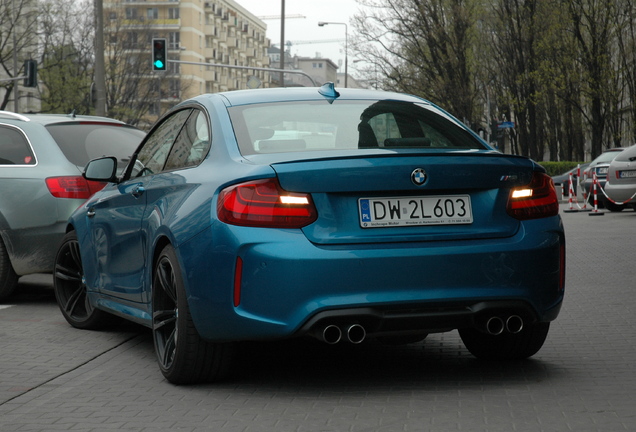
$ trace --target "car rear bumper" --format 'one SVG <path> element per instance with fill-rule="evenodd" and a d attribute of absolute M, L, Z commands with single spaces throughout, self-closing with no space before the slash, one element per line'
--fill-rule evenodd
<path fill-rule="evenodd" d="M 251 228 L 234 228 L 216 233 L 214 243 L 206 234 L 182 245 L 178 252 L 182 258 L 191 312 L 198 331 L 205 338 L 213 340 L 277 339 L 307 334 L 329 317 L 349 315 L 351 322 L 364 318 L 379 333 L 388 331 L 378 324 L 399 311 L 390 321 L 401 322 L 401 331 L 445 331 L 464 326 L 476 326 L 484 312 L 477 313 L 478 305 L 488 305 L 488 314 L 497 312 L 505 305 L 515 304 L 503 314 L 521 314 L 530 322 L 554 320 L 562 301 L 560 255 L 564 237 L 559 216 L 545 220 L 525 221 L 518 233 L 510 238 L 472 241 L 434 242 L 318 247 L 307 241 L 301 233 L 293 230 L 263 230 L 258 243 L 244 241 L 256 238 Z M 210 255 L 193 254 L 194 250 L 201 250 L 201 241 L 209 243 Z M 242 261 L 242 271 L 236 272 L 237 256 Z"/>
<path fill-rule="evenodd" d="M 317 313 L 308 320 L 296 334 L 301 335 L 309 335 L 328 342 L 337 342 L 328 340 L 329 327 L 336 326 L 340 330 L 339 335 L 350 335 L 351 326 L 361 326 L 365 336 L 384 338 L 443 332 L 463 328 L 477 328 L 485 332 L 496 332 L 498 328 L 492 323 L 495 318 L 502 325 L 501 332 L 506 331 L 516 332 L 518 328 L 541 321 L 550 321 L 556 318 L 560 310 L 561 301 L 539 318 L 534 310 L 527 302 L 516 300 L 493 300 L 494 301 L 445 303 L 438 305 L 433 304 L 409 305 L 399 307 L 391 306 L 329 310 Z"/>
<path fill-rule="evenodd" d="M 608 196 L 611 199 L 617 203 L 624 203 L 628 202 L 632 204 L 635 204 L 634 200 L 636 199 L 636 184 L 633 183 L 629 184 L 622 184 L 615 182 L 611 182 L 605 187 L 605 192 Z"/>

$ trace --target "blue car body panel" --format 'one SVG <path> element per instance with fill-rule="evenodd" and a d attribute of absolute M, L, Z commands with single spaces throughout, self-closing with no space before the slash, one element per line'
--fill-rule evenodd
<path fill-rule="evenodd" d="M 367 308 L 417 307 L 443 310 L 454 305 L 470 305 L 493 301 L 514 301 L 525 304 L 536 322 L 553 320 L 563 299 L 561 259 L 564 241 L 563 227 L 559 216 L 519 221 L 504 212 L 511 187 L 526 184 L 541 167 L 526 158 L 500 154 L 484 144 L 482 150 L 440 149 L 378 149 L 291 154 L 242 156 L 227 111 L 228 106 L 282 100 L 320 99 L 314 88 L 291 93 L 286 89 L 202 96 L 184 105 L 206 110 L 213 133 L 210 153 L 200 166 L 135 178 L 107 186 L 76 211 L 69 222 L 77 232 L 90 302 L 98 307 L 151 327 L 151 285 L 154 260 L 163 245 L 172 243 L 179 258 L 193 321 L 201 337 L 214 341 L 277 339 L 301 335 L 307 322 L 321 312 Z M 315 222 L 302 228 L 266 228 L 231 225 L 218 220 L 217 212 L 219 193 L 227 186 L 246 180 L 276 178 L 285 191 L 310 193 L 319 214 Z M 474 220 L 472 224 L 375 228 L 364 228 L 359 221 L 358 199 L 365 197 L 397 197 L 424 194 L 442 196 L 459 192 L 470 195 Z M 415 168 L 423 168 L 429 176 L 424 185 L 415 185 L 409 175 Z M 241 259 L 240 304 L 234 302 L 237 259 Z M 342 91 L 343 97 L 377 98 L 379 93 Z M 391 94 L 387 97 L 423 103 L 419 98 Z"/>

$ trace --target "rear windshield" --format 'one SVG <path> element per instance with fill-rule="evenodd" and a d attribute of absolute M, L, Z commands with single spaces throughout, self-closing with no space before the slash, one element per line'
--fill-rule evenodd
<path fill-rule="evenodd" d="M 620 161 L 632 161 L 636 160 L 636 145 L 624 149 L 626 150 L 619 152 L 615 159 L 615 160 Z"/>
<path fill-rule="evenodd" d="M 422 104 L 394 101 L 335 101 L 331 103 L 327 101 L 308 101 L 247 105 L 228 108 L 242 155 L 269 153 L 315 151 L 341 149 L 451 148 L 462 149 L 486 149 L 484 145 L 470 133 L 457 124 L 454 120 Z"/>
<path fill-rule="evenodd" d="M 609 163 L 621 153 L 621 151 L 609 151 L 611 152 L 607 152 L 603 153 L 596 158 L 593 162 L 594 164 L 603 163 Z"/>
<path fill-rule="evenodd" d="M 46 125 L 46 128 L 53 137 L 68 160 L 77 166 L 84 167 L 90 160 L 105 156 L 113 156 L 117 158 L 119 167 L 122 168 L 126 166 L 131 156 L 145 135 L 143 131 L 130 127 L 104 123 L 75 123 L 62 123 Z"/>

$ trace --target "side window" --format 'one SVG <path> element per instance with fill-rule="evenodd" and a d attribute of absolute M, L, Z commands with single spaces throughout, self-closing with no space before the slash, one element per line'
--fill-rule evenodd
<path fill-rule="evenodd" d="M 0 165 L 36 165 L 36 159 L 26 138 L 22 132 L 15 128 L 0 126 Z"/>
<path fill-rule="evenodd" d="M 389 112 L 377 115 L 368 121 L 375 134 L 378 144 L 382 145 L 386 139 L 393 138 L 402 138 L 394 114 Z"/>
<path fill-rule="evenodd" d="M 169 155 L 165 168 L 166 170 L 190 167 L 198 165 L 206 156 L 210 147 L 210 133 L 206 115 L 203 111 L 195 110 L 189 118 L 184 127 L 179 134 Z"/>
<path fill-rule="evenodd" d="M 132 177 L 138 177 L 158 173 L 164 170 L 169 153 L 177 137 L 192 110 L 186 109 L 177 112 L 163 122 L 157 129 L 153 131 L 144 144 L 137 157 L 132 173 Z"/>

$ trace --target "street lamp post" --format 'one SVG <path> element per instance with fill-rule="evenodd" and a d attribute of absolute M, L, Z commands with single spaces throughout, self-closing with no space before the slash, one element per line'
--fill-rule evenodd
<path fill-rule="evenodd" d="M 348 82 L 348 27 L 346 23 L 342 22 L 324 22 L 322 21 L 318 23 L 318 26 L 322 27 L 329 24 L 338 25 L 344 25 L 345 27 L 345 78 L 344 87 L 347 88 Z"/>
<path fill-rule="evenodd" d="M 281 69 L 280 76 L 280 87 L 285 87 L 284 78 L 284 74 L 283 70 L 285 69 L 285 44 L 284 46 L 285 40 L 285 0 L 281 0 L 281 19 L 280 52 L 280 71 Z"/>

